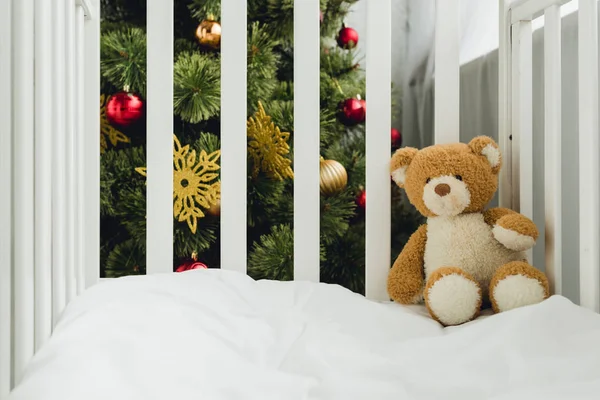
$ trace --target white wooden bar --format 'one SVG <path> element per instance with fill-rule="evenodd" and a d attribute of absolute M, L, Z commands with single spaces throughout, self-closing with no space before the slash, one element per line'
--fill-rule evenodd
<path fill-rule="evenodd" d="M 174 6 L 173 0 L 147 0 L 147 7 L 147 176 L 147 244 L 146 249 L 147 273 L 172 272 L 173 268 L 173 119 L 164 117 L 173 113 L 173 52 Z"/>
<path fill-rule="evenodd" d="M 84 209 L 85 245 L 84 251 L 85 259 L 85 282 L 86 288 L 98 283 L 100 267 L 100 162 L 100 145 L 99 136 L 89 132 L 98 132 L 100 124 L 99 104 L 100 88 L 100 11 L 99 0 L 86 0 L 82 4 L 91 4 L 95 13 L 95 17 L 85 23 L 84 30 L 85 62 L 84 68 L 85 92 L 85 97 L 84 101 L 86 105 L 98 104 L 98 107 L 86 106 L 84 116 L 83 146 L 85 150 L 84 155 L 85 164 L 84 169 Z"/>
<path fill-rule="evenodd" d="M 544 71 L 545 105 L 545 156 L 544 160 L 545 204 L 545 272 L 549 280 L 551 293 L 556 294 L 562 294 L 562 218 L 561 214 L 562 200 L 562 186 L 561 119 L 561 83 L 561 23 L 560 6 L 553 5 L 545 10 L 544 41 Z"/>
<path fill-rule="evenodd" d="M 391 30 L 391 0 L 381 0 L 367 3 L 366 69 L 366 92 L 369 105 L 366 120 L 366 190 L 368 198 L 366 205 L 366 277 L 365 294 L 367 298 L 383 301 L 389 300 L 386 284 L 390 266 L 391 250 L 391 198 L 389 172 L 389 161 L 391 142 L 389 133 L 391 129 Z"/>
<path fill-rule="evenodd" d="M 499 0 L 499 24 L 500 30 L 499 34 L 498 67 L 498 78 L 499 82 L 498 91 L 498 129 L 499 145 L 502 152 L 503 160 L 503 165 L 500 171 L 498 197 L 500 207 L 512 208 L 512 194 L 513 190 L 512 181 L 512 147 L 511 132 L 512 128 L 511 123 L 511 71 L 512 67 L 511 58 L 511 38 L 510 11 L 509 7 L 511 0 Z"/>
<path fill-rule="evenodd" d="M 434 136 L 436 144 L 458 142 L 460 134 L 460 85 L 459 62 L 459 35 L 460 31 L 459 20 L 459 10 L 460 0 L 436 0 L 435 52 L 435 84 Z"/>
<path fill-rule="evenodd" d="M 0 97 L 0 181 L 5 184 L 4 190 L 0 190 L 0 321 L 4 321 L 0 325 L 0 398 L 5 398 L 10 390 L 12 378 L 12 359 L 11 355 L 12 341 L 12 258 L 13 239 L 12 224 L 12 148 L 12 98 L 10 94 L 12 86 L 12 1 L 1 1 L 0 6 L 0 93 L 7 94 Z"/>
<path fill-rule="evenodd" d="M 600 310 L 600 225 L 600 167 L 598 155 L 599 142 L 598 133 L 598 25 L 597 0 L 579 0 L 578 51 L 579 103 L 579 190 L 580 212 L 580 305 L 598 312 Z"/>
<path fill-rule="evenodd" d="M 52 181 L 52 154 L 53 114 L 50 102 L 53 93 L 52 82 L 52 32 L 53 28 L 52 19 L 52 3 L 45 0 L 35 0 L 35 83 L 35 149 L 34 153 L 35 165 L 35 233 L 34 240 L 35 284 L 35 344 L 36 350 L 40 348 L 50 336 L 52 328 Z"/>
<path fill-rule="evenodd" d="M 24 371 L 34 352 L 34 274 L 33 249 L 30 242 L 34 236 L 34 169 L 32 153 L 34 146 L 34 125 L 32 113 L 34 109 L 34 31 L 32 27 L 34 23 L 34 0 L 20 0 L 14 2 L 12 11 L 13 35 L 13 104 L 13 118 L 12 122 L 14 143 L 13 166 L 13 188 L 14 192 L 13 217 L 14 246 L 13 250 L 14 292 L 14 329 L 13 333 L 14 377 L 14 385 L 19 384 Z"/>
<path fill-rule="evenodd" d="M 511 13 L 511 23 L 527 20 L 532 20 L 544 14 L 544 10 L 553 6 L 560 6 L 572 0 L 517 0 L 513 1 Z"/>
<path fill-rule="evenodd" d="M 52 254 L 53 258 L 52 265 L 53 324 L 55 326 L 66 304 L 66 224 L 66 165 L 65 161 L 66 153 L 66 138 L 65 131 L 66 101 L 64 88 L 66 83 L 65 64 L 66 37 L 65 33 L 65 18 L 66 0 L 53 0 L 53 59 L 52 68 L 53 96 L 51 101 L 54 117 L 52 141 L 52 176 L 52 227 L 53 245 Z"/>
<path fill-rule="evenodd" d="M 66 301 L 67 305 L 76 295 L 75 267 L 75 193 L 76 189 L 75 182 L 76 167 L 75 160 L 75 118 L 76 114 L 75 109 L 76 88 L 75 67 L 75 12 L 76 6 L 73 0 L 67 1 L 65 17 L 66 19 L 66 66 L 65 70 L 66 113 L 66 177 L 66 238 L 67 242 L 66 251 Z"/>
<path fill-rule="evenodd" d="M 76 110 L 75 151 L 76 163 L 76 195 L 75 202 L 76 206 L 74 212 L 76 213 L 75 234 L 76 243 L 75 262 L 76 271 L 77 293 L 80 294 L 85 289 L 85 274 L 84 267 L 86 260 L 84 249 L 87 230 L 84 224 L 85 174 L 85 161 L 84 157 L 85 151 L 85 143 L 84 138 L 86 134 L 84 126 L 84 118 L 85 108 L 84 101 L 85 91 L 84 70 L 85 66 L 84 29 L 85 18 L 84 13 L 84 8 L 80 5 L 76 10 L 75 45 L 77 57 L 76 57 L 75 78 L 77 91 L 75 104 Z"/>
<path fill-rule="evenodd" d="M 319 186 L 320 156 L 320 34 L 319 15 L 319 0 L 306 0 L 294 2 L 294 279 L 318 282 L 320 278 L 320 190 Z"/>
<path fill-rule="evenodd" d="M 222 0 L 221 5 L 222 30 L 221 45 L 221 268 L 246 273 L 247 264 L 247 168 L 245 160 L 247 159 L 247 130 L 246 126 L 247 110 L 247 77 L 246 73 L 247 61 L 247 1 L 229 0 Z"/>
<path fill-rule="evenodd" d="M 513 192 L 513 206 L 516 206 L 521 213 L 529 218 L 533 218 L 533 166 L 532 159 L 533 155 L 532 124 L 532 40 L 531 21 L 521 21 L 513 25 L 512 68 L 512 125 L 513 145 L 512 184 L 520 189 Z"/>

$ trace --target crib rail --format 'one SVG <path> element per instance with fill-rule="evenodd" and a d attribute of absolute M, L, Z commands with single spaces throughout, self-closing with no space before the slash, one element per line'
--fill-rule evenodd
<path fill-rule="evenodd" d="M 562 230 L 561 209 L 562 205 L 561 98 L 561 21 L 560 6 L 568 2 L 563 0 L 520 0 L 512 2 L 505 0 L 500 2 L 500 41 L 499 58 L 500 72 L 499 103 L 500 129 L 500 139 L 511 158 L 510 171 L 504 174 L 501 181 L 501 205 L 518 209 L 526 215 L 531 216 L 533 211 L 533 180 L 532 161 L 533 157 L 532 100 L 532 42 L 531 21 L 538 16 L 544 16 L 544 58 L 545 79 L 544 83 L 545 151 L 544 169 L 545 203 L 546 272 L 549 278 L 553 293 L 562 294 Z M 599 175 L 600 165 L 597 155 L 599 147 L 598 136 L 598 10 L 597 0 L 578 0 L 579 40 L 578 54 L 579 122 L 579 250 L 580 304 L 595 311 L 600 311 L 600 203 Z"/>
<path fill-rule="evenodd" d="M 85 25 L 98 8 L 97 0 L 11 0 L 2 2 L 0 12 L 0 89 L 3 95 L 1 100 L 0 155 L 0 283 L 0 399 L 22 379 L 25 368 L 32 356 L 48 339 L 66 304 L 85 288 L 84 266 L 98 255 L 98 214 L 99 146 L 97 139 L 83 133 L 97 131 L 99 124 L 97 108 L 99 88 L 99 34 L 99 20 L 92 21 L 93 29 L 86 29 Z M 88 120 L 90 107 L 94 115 Z"/>

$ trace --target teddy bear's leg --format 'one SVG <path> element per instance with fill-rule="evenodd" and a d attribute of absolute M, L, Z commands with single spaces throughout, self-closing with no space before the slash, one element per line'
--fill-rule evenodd
<path fill-rule="evenodd" d="M 460 269 L 455 267 L 441 267 L 433 272 L 428 278 L 424 293 L 425 301 L 427 308 L 434 319 L 446 326 L 453 325 L 458 325 L 469 321 L 475 318 L 479 313 L 482 301 L 482 292 L 481 288 L 471 275 Z"/>
<path fill-rule="evenodd" d="M 549 286 L 547 278 L 544 274 L 527 263 L 522 261 L 514 261 L 506 264 L 500 267 L 495 273 L 490 283 L 489 290 L 489 294 L 493 309 L 496 313 L 510 310 L 516 308 L 541 302 L 549 296 Z"/>

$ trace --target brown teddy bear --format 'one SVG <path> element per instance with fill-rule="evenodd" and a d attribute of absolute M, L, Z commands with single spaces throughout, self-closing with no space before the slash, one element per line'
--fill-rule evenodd
<path fill-rule="evenodd" d="M 533 247 L 538 236 L 538 230 L 533 222 L 519 213 L 503 208 L 484 209 L 497 190 L 499 172 L 502 160 L 499 148 L 491 138 L 482 136 L 474 139 L 468 144 L 463 143 L 434 145 L 423 149 L 403 148 L 396 151 L 391 160 L 391 175 L 398 186 L 404 188 L 410 201 L 428 220 L 411 237 L 396 260 L 388 277 L 388 293 L 394 301 L 403 304 L 413 304 L 424 300 L 432 317 L 446 326 L 462 324 L 477 317 L 483 304 L 491 304 L 495 313 L 543 301 L 549 294 L 548 281 L 544 274 L 527 263 L 525 251 Z"/>

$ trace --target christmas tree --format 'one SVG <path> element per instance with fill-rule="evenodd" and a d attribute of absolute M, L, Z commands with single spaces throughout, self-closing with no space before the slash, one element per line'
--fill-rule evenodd
<path fill-rule="evenodd" d="M 256 279 L 293 280 L 293 0 L 248 0 L 248 74 L 247 78 L 248 148 L 248 274 Z M 220 154 L 220 0 L 175 0 L 173 131 L 174 155 L 174 270 L 192 266 L 220 268 L 219 170 Z M 101 276 L 110 277 L 145 273 L 146 164 L 144 103 L 146 87 L 146 63 L 145 0 L 102 0 L 101 72 L 102 76 L 101 110 Z M 359 37 L 355 30 L 344 25 L 344 20 L 355 0 L 321 0 L 321 114 L 321 281 L 340 284 L 356 292 L 364 293 L 365 252 L 365 118 L 366 108 L 364 71 L 360 68 L 355 49 Z M 392 257 L 396 256 L 421 221 L 412 208 L 403 201 L 399 190 L 390 179 L 392 187 Z M 400 145 L 400 133 L 393 128 L 391 152 Z"/>

